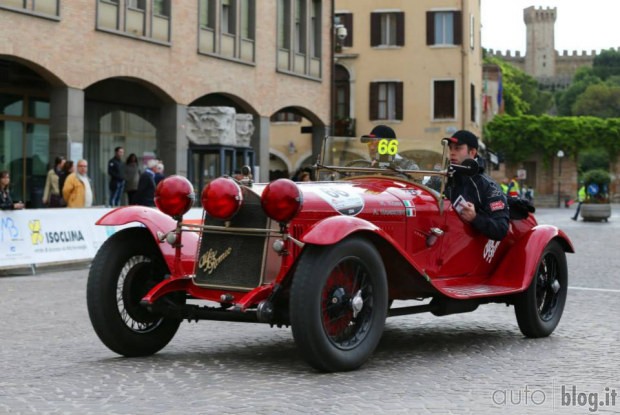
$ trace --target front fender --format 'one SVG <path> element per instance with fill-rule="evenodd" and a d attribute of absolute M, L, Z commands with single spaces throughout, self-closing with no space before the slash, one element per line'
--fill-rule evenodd
<path fill-rule="evenodd" d="M 186 231 L 182 233 L 182 245 L 179 258 L 176 257 L 176 249 L 168 243 L 160 241 L 159 236 L 168 232 L 176 228 L 176 221 L 170 217 L 155 209 L 141 206 L 129 206 L 117 208 L 111 211 L 106 214 L 97 221 L 95 225 L 116 226 L 124 225 L 134 222 L 140 223 L 146 227 L 153 237 L 156 244 L 159 248 L 173 276 L 193 274 L 194 265 L 198 244 L 198 234 L 194 232 L 188 232 Z"/>
<path fill-rule="evenodd" d="M 490 284 L 515 288 L 518 291 L 523 291 L 529 286 L 535 273 L 543 251 L 550 241 L 556 239 L 560 243 L 565 252 L 574 253 L 574 248 L 569 238 L 562 230 L 550 225 L 538 225 L 533 228 L 524 236 L 512 246 L 493 275 L 490 280 Z"/>
<path fill-rule="evenodd" d="M 306 233 L 301 236 L 301 241 L 305 243 L 320 245 L 329 245 L 334 244 L 356 232 L 363 231 L 368 231 L 380 234 L 389 238 L 389 235 L 385 234 L 379 227 L 363 219 L 349 216 L 331 216 L 313 225 Z"/>

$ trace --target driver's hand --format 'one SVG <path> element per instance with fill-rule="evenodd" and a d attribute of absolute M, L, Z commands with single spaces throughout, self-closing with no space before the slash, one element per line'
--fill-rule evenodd
<path fill-rule="evenodd" d="M 461 218 L 466 222 L 471 222 L 475 219 L 476 215 L 475 207 L 472 202 L 467 202 L 462 205 L 463 207 L 460 213 Z"/>

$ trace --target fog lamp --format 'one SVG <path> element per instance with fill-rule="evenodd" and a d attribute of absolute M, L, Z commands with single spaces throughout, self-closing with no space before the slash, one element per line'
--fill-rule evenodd
<path fill-rule="evenodd" d="M 211 217 L 222 220 L 230 220 L 239 210 L 243 201 L 243 197 L 241 188 L 233 179 L 225 177 L 221 177 L 215 179 L 206 185 L 201 194 L 201 202 L 204 209 Z"/>
<path fill-rule="evenodd" d="M 172 175 L 161 181 L 156 188 L 154 199 L 155 204 L 160 211 L 174 218 L 180 217 L 186 213 L 193 205 L 195 197 L 193 186 L 189 180 L 184 177 L 177 175 Z"/>
<path fill-rule="evenodd" d="M 302 194 L 297 185 L 291 180 L 282 178 L 274 181 L 268 184 L 263 191 L 261 197 L 261 205 L 266 214 L 272 219 L 280 223 L 285 223 L 290 221 L 298 214 L 301 209 L 303 201 Z"/>

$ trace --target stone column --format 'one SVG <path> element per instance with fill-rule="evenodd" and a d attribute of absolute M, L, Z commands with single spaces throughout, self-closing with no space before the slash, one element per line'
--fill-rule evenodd
<path fill-rule="evenodd" d="M 313 161 L 312 159 L 313 164 L 316 162 L 317 158 L 320 154 L 323 141 L 325 136 L 329 134 L 329 127 L 324 125 L 320 125 L 314 124 L 312 130 L 312 149 Z"/>
<path fill-rule="evenodd" d="M 50 160 L 53 161 L 56 156 L 63 156 L 69 159 L 73 157 L 81 158 L 84 157 L 84 90 L 67 87 L 53 88 L 50 97 Z M 73 147 L 78 150 L 81 148 L 81 154 L 71 154 L 71 146 L 73 142 L 80 145 Z"/>
<path fill-rule="evenodd" d="M 270 138 L 270 118 L 265 116 L 259 116 L 254 118 L 254 127 L 255 125 L 254 133 L 251 140 L 251 146 L 255 152 L 255 164 L 260 167 L 259 172 L 259 177 L 254 181 L 267 182 L 269 178 L 269 160 Z"/>
<path fill-rule="evenodd" d="M 188 171 L 188 140 L 186 136 L 186 132 L 187 106 L 172 103 L 163 105 L 160 110 L 161 114 L 161 120 L 157 130 L 157 139 L 158 157 L 162 159 L 166 175 L 177 174 L 187 177 Z"/>

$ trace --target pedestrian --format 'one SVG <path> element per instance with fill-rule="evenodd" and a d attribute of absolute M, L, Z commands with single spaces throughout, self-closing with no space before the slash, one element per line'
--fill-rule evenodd
<path fill-rule="evenodd" d="M 574 216 L 570 218 L 575 221 L 579 219 L 578 218 L 582 205 L 586 198 L 586 189 L 584 185 L 581 185 L 579 189 L 578 190 L 577 199 L 578 203 Z"/>
<path fill-rule="evenodd" d="M 502 192 L 506 195 L 508 195 L 510 180 L 508 177 L 504 177 L 501 182 L 500 185 Z"/>
<path fill-rule="evenodd" d="M 77 161 L 77 171 L 68 175 L 63 186 L 63 195 L 68 207 L 73 208 L 91 207 L 94 199 L 94 193 L 91 181 L 87 174 L 88 168 L 88 162 L 82 159 Z"/>
<path fill-rule="evenodd" d="M 520 197 L 521 193 L 517 175 L 514 175 L 512 179 L 509 183 L 508 186 L 507 195 L 510 197 Z"/>
<path fill-rule="evenodd" d="M 113 207 L 115 206 L 119 206 L 124 189 L 125 180 L 124 171 L 124 164 L 122 160 L 124 153 L 124 148 L 119 146 L 114 149 L 114 155 L 108 163 L 108 174 L 110 177 L 109 188 L 110 194 L 109 201 L 109 205 Z"/>
<path fill-rule="evenodd" d="M 23 209 L 25 206 L 21 201 L 15 202 L 12 199 L 10 192 L 10 173 L 5 170 L 0 172 L 0 210 L 14 210 Z"/>
<path fill-rule="evenodd" d="M 127 194 L 128 202 L 129 205 L 135 205 L 135 194 L 137 190 L 140 176 L 140 170 L 137 157 L 135 153 L 131 153 L 128 157 L 125 164 L 125 190 Z"/>
<path fill-rule="evenodd" d="M 63 194 L 63 189 L 66 179 L 70 174 L 75 172 L 75 165 L 73 161 L 71 160 L 67 160 L 64 164 L 62 169 L 59 175 L 59 187 L 61 195 Z M 66 206 L 66 202 L 63 197 L 63 206 Z"/>
<path fill-rule="evenodd" d="M 446 188 L 446 195 L 450 200 L 455 210 L 464 221 L 470 224 L 477 231 L 494 240 L 502 240 L 507 233 L 509 226 L 509 212 L 506 198 L 501 189 L 495 182 L 479 170 L 471 176 L 457 171 L 449 178 Z M 464 160 L 477 158 L 478 152 L 478 139 L 472 132 L 465 130 L 459 130 L 448 139 L 450 160 L 451 164 L 462 165 Z"/>
<path fill-rule="evenodd" d="M 42 201 L 44 205 L 46 205 L 51 208 L 64 207 L 64 200 L 61 193 L 62 189 L 61 190 L 59 180 L 62 173 L 62 169 L 66 161 L 64 157 L 60 156 L 56 156 L 54 163 L 54 165 L 47 173 Z"/>
<path fill-rule="evenodd" d="M 155 184 L 155 174 L 157 167 L 158 161 L 154 159 L 150 159 L 147 163 L 146 169 L 140 176 L 138 184 L 138 188 L 135 195 L 135 203 L 139 205 L 154 207 L 155 206 L 154 199 L 156 185 Z"/>
<path fill-rule="evenodd" d="M 159 183 L 159 182 L 165 178 L 164 171 L 164 165 L 162 161 L 157 159 L 157 163 L 155 171 L 155 176 L 154 178 L 156 187 Z"/>

